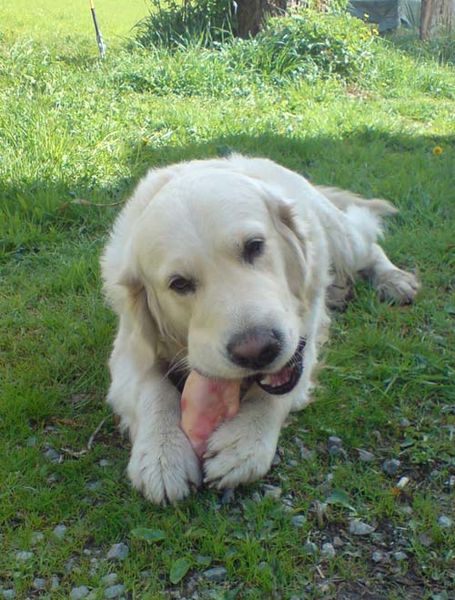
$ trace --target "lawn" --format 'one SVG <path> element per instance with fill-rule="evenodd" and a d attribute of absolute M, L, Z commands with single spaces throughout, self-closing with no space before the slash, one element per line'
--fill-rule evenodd
<path fill-rule="evenodd" d="M 449 599 L 455 597 L 455 450 L 454 318 L 455 314 L 455 74 L 452 60 L 443 65 L 398 37 L 381 46 L 373 71 L 348 82 L 338 78 L 268 77 L 223 63 L 223 54 L 191 50 L 174 54 L 127 48 L 133 24 L 148 11 L 143 1 L 95 3 L 109 51 L 105 62 L 99 61 L 87 2 L 73 2 L 67 10 L 45 0 L 31 4 L 21 1 L 0 7 L 0 366 L 0 596 L 21 598 L 230 598 Z M 392 200 L 401 212 L 389 225 L 384 244 L 395 263 L 418 272 L 424 286 L 415 305 L 401 308 L 380 304 L 369 287 L 361 284 L 346 312 L 335 315 L 314 405 L 292 417 L 282 436 L 273 469 L 264 481 L 237 490 L 231 498 L 206 489 L 175 507 L 153 507 L 130 488 L 125 476 L 129 444 L 119 436 L 104 400 L 108 383 L 107 362 L 116 322 L 102 300 L 98 263 L 99 253 L 122 202 L 146 168 L 178 160 L 220 155 L 232 149 L 272 158 L 318 182 Z M 126 544 L 128 556 L 110 557 L 113 544 Z M 353 533 L 351 523 L 357 519 L 366 525 L 364 536 Z M 332 435 L 341 439 L 341 451 L 328 442 Z M 404 488 L 396 485 L 403 477 L 409 478 Z"/>

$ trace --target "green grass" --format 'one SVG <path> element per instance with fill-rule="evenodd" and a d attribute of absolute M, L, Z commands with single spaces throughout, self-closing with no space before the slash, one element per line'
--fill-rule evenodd
<path fill-rule="evenodd" d="M 131 598 L 168 598 L 174 590 L 189 598 L 190 574 L 210 566 L 225 565 L 229 574 L 223 584 L 198 583 L 199 598 L 346 598 L 369 591 L 372 598 L 429 598 L 438 593 L 454 594 L 454 529 L 440 528 L 437 519 L 443 514 L 453 517 L 453 494 L 446 482 L 454 472 L 454 332 L 455 75 L 451 65 L 442 66 L 427 53 L 420 55 L 378 42 L 376 67 L 353 84 L 337 79 L 275 79 L 235 66 L 221 53 L 191 49 L 178 53 L 127 51 L 120 39 L 146 10 L 141 2 L 120 3 L 115 11 L 99 0 L 97 8 L 110 51 L 104 64 L 98 62 L 87 5 L 77 2 L 66 11 L 43 1 L 19 10 L 17 3 L 0 9 L 2 36 L 0 52 L 0 265 L 1 359 L 0 430 L 0 586 L 16 588 L 16 598 L 28 598 L 34 578 L 60 576 L 60 588 L 45 597 L 67 599 L 72 586 L 87 585 L 103 598 L 102 575 L 115 570 Z M 362 284 L 345 314 L 335 316 L 315 404 L 294 417 L 280 439 L 281 461 L 264 481 L 280 486 L 293 508 L 261 495 L 263 482 L 239 490 L 232 504 L 220 507 L 218 494 L 205 489 L 177 507 L 156 508 L 130 489 L 125 476 L 129 447 L 116 431 L 104 398 L 109 381 L 106 366 L 116 322 L 101 300 L 98 256 L 119 206 L 88 206 L 79 199 L 108 204 L 122 202 L 146 168 L 178 160 L 219 155 L 229 149 L 270 157 L 318 181 L 393 200 L 401 213 L 390 225 L 385 246 L 395 262 L 419 272 L 424 286 L 414 307 L 397 308 L 380 304 L 371 290 Z M 349 518 L 354 512 L 342 503 L 328 505 L 323 518 L 317 518 L 316 501 L 323 502 L 333 490 L 344 490 L 357 516 L 377 528 L 373 536 L 358 539 L 348 533 Z M 306 553 L 305 542 L 332 542 L 335 535 L 345 541 L 332 562 Z M 100 561 L 96 571 L 91 560 L 121 540 L 130 546 L 129 556 L 121 565 Z M 165 539 L 149 545 L 130 536 L 137 526 L 163 530 Z M 328 435 L 342 436 L 348 459 L 331 458 L 327 452 Z M 170 584 L 171 565 L 183 557 L 191 569 L 178 585 Z M 398 477 L 386 477 L 380 465 L 391 456 L 402 461 Z M 83 450 L 101 419 L 106 419 L 91 450 L 78 458 L 68 453 Z M 374 549 L 392 553 L 390 561 L 378 566 L 370 559 Z M 376 457 L 372 463 L 359 462 L 356 448 L 370 449 Z M 397 496 L 394 487 L 401 474 L 411 478 L 403 493 Z M 44 454 L 49 445 L 63 456 L 61 464 L 50 461 Z M 63 540 L 54 539 L 52 529 L 62 522 L 69 528 Z M 315 454 L 301 461 L 296 436 Z M 15 557 L 19 550 L 33 550 L 33 558 L 21 564 Z M 298 513 L 307 516 L 302 528 L 293 527 L 290 519 Z M 404 550 L 409 558 L 401 565 L 392 557 L 396 550 Z M 44 539 L 33 547 L 32 532 L 43 531 Z M 403 417 L 410 421 L 408 428 L 399 427 Z"/>

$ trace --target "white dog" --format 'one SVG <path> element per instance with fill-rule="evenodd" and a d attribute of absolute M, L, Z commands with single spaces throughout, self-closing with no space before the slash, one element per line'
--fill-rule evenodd
<path fill-rule="evenodd" d="M 396 267 L 376 242 L 380 232 L 380 217 L 396 210 L 385 200 L 365 200 L 349 192 L 311 185 L 307 180 L 271 161 L 234 155 L 228 158 L 184 163 L 149 171 L 119 215 L 101 261 L 106 296 L 119 317 L 119 327 L 110 362 L 112 380 L 108 400 L 133 442 L 128 471 L 132 484 L 154 503 L 178 501 L 204 480 L 221 489 L 260 478 L 269 470 L 277 445 L 280 430 L 289 411 L 301 409 L 309 403 L 317 355 L 329 321 L 326 309 L 328 293 L 341 282 L 354 279 L 360 272 L 367 277 L 382 298 L 398 303 L 411 303 L 419 287 L 415 276 Z M 211 378 L 243 379 L 240 409 L 236 417 L 224 421 L 211 435 L 202 464 L 179 425 L 181 385 L 190 369 Z"/>

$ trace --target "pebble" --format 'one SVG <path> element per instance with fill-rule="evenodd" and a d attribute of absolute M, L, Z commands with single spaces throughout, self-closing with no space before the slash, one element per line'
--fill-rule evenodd
<path fill-rule="evenodd" d="M 300 449 L 300 455 L 303 460 L 307 460 L 308 461 L 313 460 L 315 456 L 315 452 L 303 446 Z"/>
<path fill-rule="evenodd" d="M 80 587 L 75 587 L 71 589 L 70 596 L 71 600 L 81 600 L 86 597 L 89 593 L 89 589 L 85 586 L 78 586 Z"/>
<path fill-rule="evenodd" d="M 404 489 L 409 482 L 410 480 L 410 478 L 404 476 L 400 478 L 396 485 L 396 488 L 400 489 Z"/>
<path fill-rule="evenodd" d="M 291 522 L 293 526 L 298 528 L 303 527 L 306 521 L 306 517 L 303 515 L 296 515 L 292 517 Z"/>
<path fill-rule="evenodd" d="M 294 459 L 289 459 L 287 462 L 288 466 L 293 467 L 293 468 L 298 466 L 298 461 Z"/>
<path fill-rule="evenodd" d="M 406 428 L 410 426 L 411 424 L 411 422 L 406 418 L 402 418 L 399 422 L 400 427 L 402 428 Z"/>
<path fill-rule="evenodd" d="M 58 577 L 54 575 L 54 576 L 51 577 L 51 582 L 50 586 L 51 590 L 57 590 L 60 586 L 60 581 Z"/>
<path fill-rule="evenodd" d="M 231 503 L 232 503 L 235 497 L 235 488 L 226 488 L 223 492 L 220 501 L 221 505 L 227 505 Z"/>
<path fill-rule="evenodd" d="M 418 538 L 420 543 L 424 546 L 427 547 L 428 547 L 432 545 L 433 541 L 432 537 L 427 533 L 423 532 L 425 533 L 420 534 Z"/>
<path fill-rule="evenodd" d="M 125 586 L 122 584 L 117 584 L 106 588 L 104 592 L 104 597 L 109 599 L 118 598 L 125 590 Z"/>
<path fill-rule="evenodd" d="M 384 472 L 388 475 L 392 476 L 396 474 L 402 462 L 397 459 L 387 459 L 389 460 L 385 460 L 382 466 Z"/>
<path fill-rule="evenodd" d="M 43 578 L 35 578 L 32 583 L 33 588 L 37 590 L 44 590 L 46 586 L 46 580 Z"/>
<path fill-rule="evenodd" d="M 98 465 L 103 468 L 107 467 L 111 465 L 111 461 L 108 459 L 100 459 Z"/>
<path fill-rule="evenodd" d="M 2 591 L 2 595 L 5 600 L 9 600 L 15 598 L 16 594 L 15 590 L 13 589 L 6 589 Z"/>
<path fill-rule="evenodd" d="M 413 514 L 413 510 L 411 506 L 407 505 L 404 505 L 401 509 L 401 510 L 404 514 L 409 515 Z"/>
<path fill-rule="evenodd" d="M 441 515 L 438 519 L 438 524 L 443 528 L 447 528 L 447 529 L 452 527 L 453 523 L 452 519 L 444 515 Z"/>
<path fill-rule="evenodd" d="M 366 450 L 359 448 L 357 448 L 357 449 L 359 456 L 359 460 L 362 462 L 371 462 L 375 460 L 375 455 L 372 453 Z"/>
<path fill-rule="evenodd" d="M 65 572 L 69 574 L 70 573 L 75 569 L 77 562 L 76 558 L 74 557 L 72 557 L 65 563 L 64 568 Z"/>
<path fill-rule="evenodd" d="M 341 447 L 342 445 L 342 439 L 336 436 L 330 436 L 328 439 L 328 446 L 329 448 L 335 446 Z"/>
<path fill-rule="evenodd" d="M 276 452 L 272 461 L 272 466 L 278 466 L 281 462 L 281 458 L 278 452 Z"/>
<path fill-rule="evenodd" d="M 140 572 L 140 574 L 141 578 L 146 579 L 150 578 L 152 575 L 152 571 L 150 570 L 144 570 Z"/>
<path fill-rule="evenodd" d="M 345 545 L 344 544 L 343 540 L 338 536 L 335 536 L 333 539 L 333 544 L 335 548 L 340 548 Z"/>
<path fill-rule="evenodd" d="M 27 551 L 19 551 L 17 552 L 16 553 L 16 559 L 22 561 L 26 561 L 30 560 L 33 556 L 33 552 Z"/>
<path fill-rule="evenodd" d="M 374 532 L 375 528 L 357 519 L 355 519 L 350 522 L 349 527 L 349 532 L 354 535 L 362 536 L 363 535 L 368 535 Z"/>
<path fill-rule="evenodd" d="M 393 554 L 395 560 L 399 561 L 403 561 L 407 559 L 407 554 L 401 551 L 398 551 Z"/>
<path fill-rule="evenodd" d="M 58 524 L 54 529 L 52 533 L 53 533 L 54 537 L 58 538 L 59 539 L 63 539 L 65 535 L 68 527 L 63 524 Z"/>
<path fill-rule="evenodd" d="M 335 557 L 336 552 L 334 546 L 330 543 L 323 543 L 321 551 L 321 555 L 325 557 L 326 558 L 331 559 Z"/>
<path fill-rule="evenodd" d="M 34 545 L 38 543 L 43 541 L 45 536 L 43 532 L 37 531 L 39 532 L 36 532 L 32 533 L 31 540 L 31 544 Z"/>
<path fill-rule="evenodd" d="M 304 544 L 303 549 L 306 554 L 314 555 L 316 554 L 318 549 L 316 544 L 312 542 L 308 541 Z"/>
<path fill-rule="evenodd" d="M 35 447 L 37 443 L 37 437 L 35 436 L 30 436 L 26 441 L 26 446 L 29 447 Z"/>
<path fill-rule="evenodd" d="M 62 458 L 61 454 L 51 447 L 48 447 L 44 452 L 44 457 L 48 460 L 53 463 L 58 463 L 60 462 Z"/>
<path fill-rule="evenodd" d="M 102 481 L 100 480 L 96 480 L 98 481 L 93 481 L 87 482 L 86 487 L 85 485 L 86 489 L 87 489 L 91 491 L 95 491 L 99 490 L 102 486 Z"/>
<path fill-rule="evenodd" d="M 217 582 L 221 582 L 225 580 L 227 576 L 227 569 L 224 567 L 214 567 L 203 572 L 204 577 L 210 581 L 215 583 Z"/>
<path fill-rule="evenodd" d="M 114 585 L 117 581 L 118 577 L 117 573 L 109 573 L 101 578 L 101 583 L 106 586 L 110 586 Z"/>
<path fill-rule="evenodd" d="M 123 543 L 118 543 L 113 545 L 112 545 L 107 555 L 107 560 L 125 560 L 129 553 L 129 549 L 127 545 Z"/>
<path fill-rule="evenodd" d="M 374 551 L 372 554 L 372 560 L 376 563 L 382 562 L 384 559 L 384 554 L 380 551 Z"/>
<path fill-rule="evenodd" d="M 282 494 L 282 490 L 280 487 L 267 484 L 266 483 L 263 487 L 264 491 L 264 497 L 270 497 L 274 499 L 278 499 L 280 498 Z"/>

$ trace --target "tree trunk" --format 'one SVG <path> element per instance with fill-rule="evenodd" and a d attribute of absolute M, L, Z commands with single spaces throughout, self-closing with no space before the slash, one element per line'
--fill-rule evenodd
<path fill-rule="evenodd" d="M 278 14 L 285 14 L 287 4 L 287 0 L 237 0 L 237 20 L 238 28 L 237 35 L 242 38 L 255 37 L 260 30 L 267 13 Z"/>
<path fill-rule="evenodd" d="M 433 34 L 439 31 L 449 32 L 452 28 L 454 5 L 454 0 L 422 0 L 421 9 L 420 34 L 420 40 L 428 40 Z"/>

